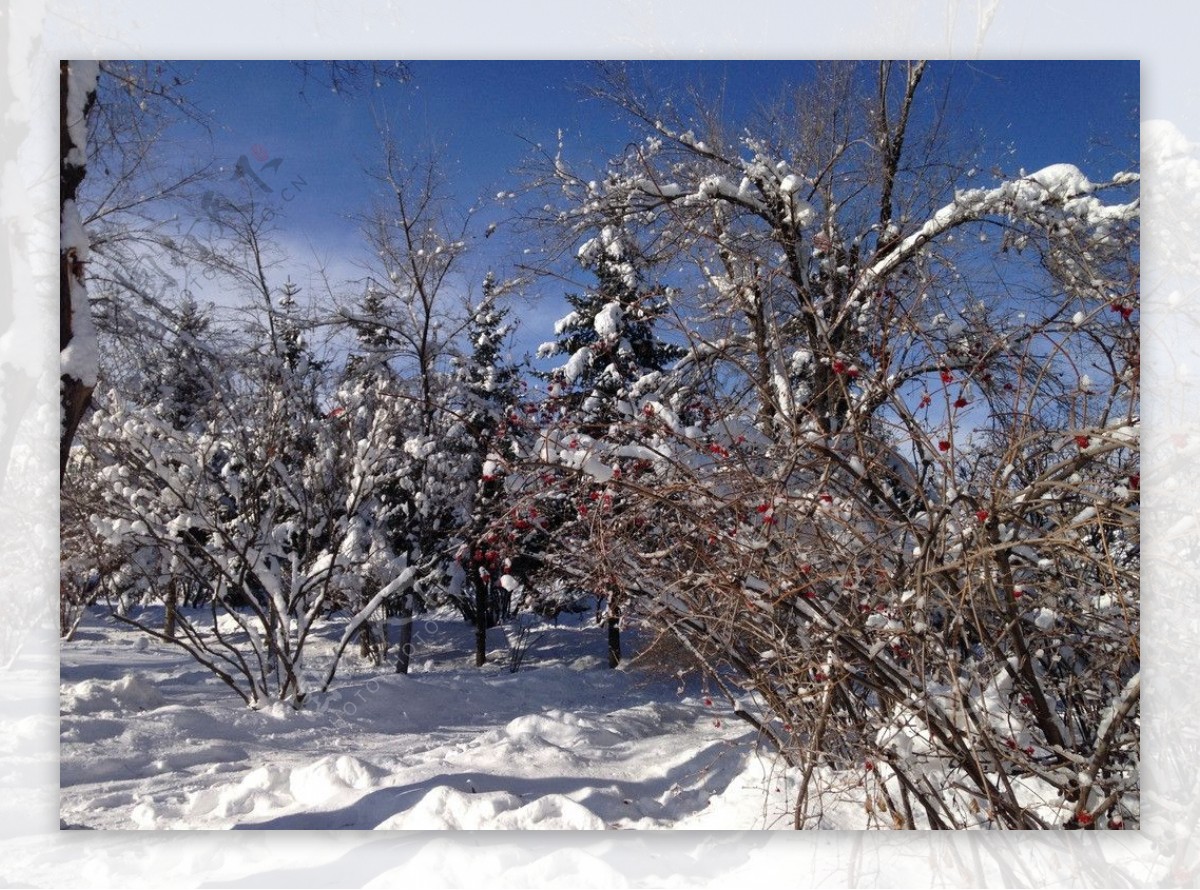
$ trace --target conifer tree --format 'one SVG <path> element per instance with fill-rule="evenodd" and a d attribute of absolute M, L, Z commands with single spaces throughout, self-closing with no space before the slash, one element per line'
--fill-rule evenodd
<path fill-rule="evenodd" d="M 638 394 L 637 385 L 651 374 L 659 373 L 684 354 L 684 349 L 659 339 L 654 326 L 668 311 L 663 289 L 644 287 L 634 251 L 618 228 L 609 225 L 580 249 L 579 261 L 597 280 L 585 293 L 565 296 L 573 310 L 556 324 L 557 340 L 542 345 L 541 357 L 567 356 L 567 362 L 540 376 L 550 382 L 552 399 L 565 416 L 578 426 L 580 431 L 600 438 L 608 434 L 610 426 L 632 414 L 632 401 Z"/>
<path fill-rule="evenodd" d="M 654 326 L 669 310 L 663 288 L 646 288 L 633 242 L 621 228 L 608 224 L 579 250 L 579 262 L 597 279 L 585 293 L 566 295 L 573 310 L 556 324 L 557 340 L 542 345 L 541 357 L 567 356 L 566 363 L 540 375 L 550 384 L 550 417 L 571 434 L 567 445 L 596 449 L 600 444 L 613 445 L 628 438 L 643 388 L 652 387 L 669 365 L 684 354 L 684 349 L 659 339 Z M 581 479 L 582 489 L 573 494 L 575 516 L 563 517 L 578 530 L 564 535 L 570 549 L 590 537 L 594 511 L 611 514 L 621 511 L 620 494 Z M 619 627 L 623 595 L 619 586 L 594 579 L 598 585 L 594 592 L 605 601 L 604 617 L 607 629 L 609 665 L 615 667 L 621 659 Z"/>
<path fill-rule="evenodd" d="M 510 310 L 497 304 L 498 294 L 494 276 L 490 272 L 484 281 L 482 301 L 473 309 L 467 328 L 472 350 L 462 369 L 462 378 L 467 454 L 465 478 L 469 484 L 467 512 L 459 563 L 464 572 L 463 612 L 475 624 L 475 664 L 482 665 L 486 659 L 486 630 L 508 617 L 511 609 L 511 591 L 500 583 L 506 568 L 494 522 L 504 511 L 504 470 L 508 449 L 505 442 L 513 432 L 509 420 L 518 398 L 520 383 L 518 368 L 505 359 L 503 348 L 514 327 L 506 321 Z"/>

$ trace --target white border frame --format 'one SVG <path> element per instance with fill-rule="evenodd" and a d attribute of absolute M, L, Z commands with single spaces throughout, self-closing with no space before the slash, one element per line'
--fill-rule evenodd
<path fill-rule="evenodd" d="M 9 473 L 0 490 L 0 628 L 40 615 L 12 664 L 0 654 L 0 880 L 52 886 L 459 886 L 701 886 L 780 881 L 815 886 L 1196 886 L 1200 881 L 1200 805 L 1196 727 L 1200 614 L 1193 606 L 1200 556 L 1200 516 L 1192 473 L 1200 442 L 1196 373 L 1200 206 L 1200 112 L 1195 41 L 1200 7 L 1179 5 L 1152 21 L 1111 0 L 1012 0 L 804 3 L 767 0 L 743 8 L 723 0 L 630 0 L 553 5 L 532 0 L 374 4 L 368 0 L 255 3 L 227 0 L 183 5 L 137 0 L 90 5 L 66 0 L 12 0 L 0 17 L 7 71 L 1 76 L 0 217 L 4 240 L 0 272 L 0 345 L 0 425 L 16 423 L 17 444 L 0 456 Z M 297 57 L 506 58 L 874 58 L 900 55 L 951 58 L 1141 58 L 1144 126 L 1143 363 L 1145 389 L 1144 522 L 1144 829 L 1140 832 L 1074 832 L 1012 835 L 851 833 L 399 834 L 366 837 L 354 832 L 240 832 L 227 835 L 57 832 L 57 528 L 56 175 L 57 60 L 63 57 L 261 58 L 286 52 Z"/>

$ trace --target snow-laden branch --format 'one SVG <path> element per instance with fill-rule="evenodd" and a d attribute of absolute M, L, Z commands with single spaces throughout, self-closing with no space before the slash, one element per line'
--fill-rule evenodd
<path fill-rule="evenodd" d="M 377 592 L 366 605 L 357 612 L 347 625 L 336 648 L 333 660 L 319 689 L 320 692 L 325 692 L 333 681 L 341 658 L 346 647 L 366 621 L 391 597 L 397 594 L 407 592 L 417 580 L 419 566 L 410 566 L 405 568 L 394 578 Z"/>
<path fill-rule="evenodd" d="M 1131 221 L 1139 215 L 1139 199 L 1120 204 L 1105 204 L 1093 194 L 1101 188 L 1128 185 L 1138 180 L 1137 174 L 1123 172 L 1105 185 L 1094 185 L 1076 166 L 1069 164 L 1054 164 L 1025 177 L 1003 183 L 995 188 L 960 190 L 954 200 L 941 208 L 921 226 L 879 257 L 863 271 L 846 302 L 847 306 L 853 306 L 898 267 L 911 259 L 933 240 L 959 226 L 995 215 L 1005 215 L 1012 219 L 1035 220 L 1052 210 L 1058 220 L 1086 228 L 1093 228 L 1119 221 Z"/>

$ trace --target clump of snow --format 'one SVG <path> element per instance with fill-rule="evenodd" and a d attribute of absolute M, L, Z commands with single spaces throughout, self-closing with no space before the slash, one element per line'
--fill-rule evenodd
<path fill-rule="evenodd" d="M 624 309 L 616 302 L 609 302 L 596 315 L 594 321 L 594 328 L 598 336 L 604 339 L 614 338 L 619 334 L 620 324 L 625 314 Z"/>
<path fill-rule="evenodd" d="M 307 766 L 294 770 L 289 777 L 289 791 L 297 801 L 311 805 L 318 805 L 348 790 L 363 790 L 375 785 L 382 771 L 351 755 L 329 755 Z"/>
<path fill-rule="evenodd" d="M 377 829 L 427 830 L 434 829 L 478 830 L 483 829 L 539 829 L 544 830 L 603 829 L 607 827 L 601 819 L 589 810 L 561 794 L 549 794 L 526 803 L 521 798 L 505 792 L 465 793 L 446 786 L 439 786 L 429 792 L 410 810 L 388 818 L 378 825 Z"/>
<path fill-rule="evenodd" d="M 573 383 L 582 376 L 590 365 L 592 354 L 590 349 L 586 347 L 582 347 L 574 353 L 563 368 L 562 371 L 564 377 L 568 383 Z"/>
<path fill-rule="evenodd" d="M 1084 174 L 1074 165 L 1066 163 L 1058 163 L 1047 166 L 1027 177 L 1035 182 L 1056 198 L 1065 199 L 1093 192 L 1095 187 Z"/>
<path fill-rule="evenodd" d="M 146 711 L 161 707 L 167 702 L 157 688 L 144 678 L 131 675 L 127 675 L 116 681 L 89 680 L 76 684 L 62 686 L 61 693 L 63 713 L 76 714 L 88 714 L 102 712 Z"/>

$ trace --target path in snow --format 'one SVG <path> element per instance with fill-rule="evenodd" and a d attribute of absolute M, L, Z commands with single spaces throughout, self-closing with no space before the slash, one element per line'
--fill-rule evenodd
<path fill-rule="evenodd" d="M 61 819 L 66 826 L 86 828 L 362 829 L 499 828 L 573 829 L 702 827 L 709 828 L 786 827 L 787 787 L 771 752 L 758 750 L 753 732 L 707 701 L 696 677 L 679 682 L 666 670 L 646 671 L 635 664 L 612 672 L 602 660 L 604 634 L 589 619 L 533 627 L 535 640 L 519 673 L 508 672 L 504 631 L 492 631 L 490 663 L 480 670 L 471 664 L 471 629 L 451 616 L 439 616 L 432 645 L 418 653 L 415 673 L 402 677 L 346 656 L 336 688 L 298 713 L 278 704 L 255 712 L 180 651 L 96 615 L 63 647 L 61 663 Z"/>

